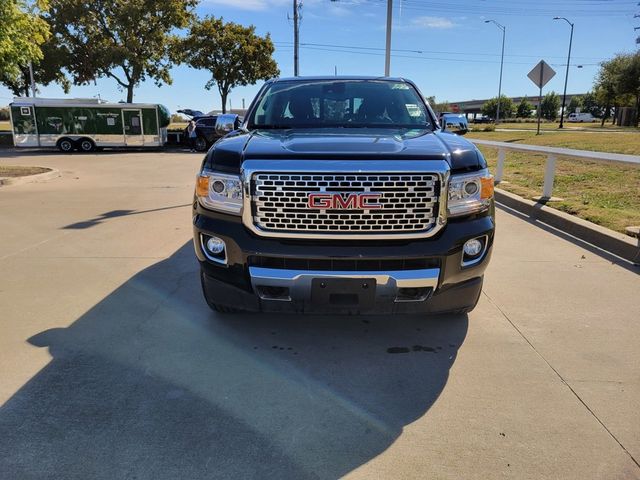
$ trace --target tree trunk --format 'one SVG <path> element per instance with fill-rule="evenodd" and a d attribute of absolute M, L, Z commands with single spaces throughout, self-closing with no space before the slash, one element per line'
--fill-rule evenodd
<path fill-rule="evenodd" d="M 635 127 L 638 127 L 640 123 L 640 91 L 636 96 L 636 103 L 635 122 Z"/>
<path fill-rule="evenodd" d="M 134 87 L 133 83 L 129 83 L 127 87 L 127 103 L 132 103 L 133 101 L 133 93 Z"/>
<path fill-rule="evenodd" d="M 227 96 L 228 98 L 229 89 L 227 88 L 222 87 L 218 89 L 221 97 L 222 107 L 222 113 L 225 114 L 226 112 Z"/>

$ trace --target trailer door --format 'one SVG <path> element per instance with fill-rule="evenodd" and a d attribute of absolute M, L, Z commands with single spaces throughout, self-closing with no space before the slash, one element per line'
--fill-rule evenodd
<path fill-rule="evenodd" d="M 11 105 L 11 116 L 14 141 L 14 145 L 17 147 L 35 147 L 39 146 L 39 139 L 35 114 L 35 105 Z"/>
<path fill-rule="evenodd" d="M 123 109 L 122 114 L 123 118 L 125 145 L 128 146 L 144 146 L 144 134 L 143 130 L 141 110 L 137 109 Z"/>

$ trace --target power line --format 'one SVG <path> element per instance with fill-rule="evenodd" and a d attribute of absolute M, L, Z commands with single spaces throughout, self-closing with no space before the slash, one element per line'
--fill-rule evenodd
<path fill-rule="evenodd" d="M 498 61 L 463 59 L 457 59 L 433 57 L 414 55 L 391 54 L 394 58 L 405 58 L 435 61 L 440 61 L 464 63 L 473 63 L 488 64 L 501 63 Z M 368 51 L 355 50 L 351 50 L 347 48 L 328 48 L 311 46 L 304 44 L 300 44 L 300 48 L 309 50 L 333 52 L 375 56 L 384 56 L 384 53 L 380 53 Z M 530 62 L 504 62 L 505 64 L 516 65 L 531 65 Z M 580 66 L 594 66 L 599 64 L 587 64 L 581 63 Z M 554 66 L 566 66 L 566 64 L 551 64 Z M 289 45 L 284 48 L 291 48 Z M 578 66 L 577 64 L 571 66 Z"/>
<path fill-rule="evenodd" d="M 392 49 L 392 51 L 399 52 L 422 54 L 462 55 L 473 56 L 484 56 L 495 57 L 500 55 L 493 53 L 465 52 L 443 51 L 415 49 Z M 305 42 L 300 44 L 304 46 L 329 47 L 332 48 L 346 48 L 359 50 L 384 51 L 384 48 L 359 46 L 353 45 L 315 43 Z M 564 56 L 536 55 L 505 54 L 505 56 L 531 58 L 564 58 Z M 589 60 L 601 60 L 597 57 L 573 57 Z M 274 42 L 276 45 L 281 44 L 285 46 L 290 46 L 292 42 Z"/>

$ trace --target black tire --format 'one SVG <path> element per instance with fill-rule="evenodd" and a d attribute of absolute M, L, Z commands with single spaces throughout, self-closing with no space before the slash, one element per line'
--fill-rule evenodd
<path fill-rule="evenodd" d="M 204 272 L 200 271 L 201 284 L 204 298 L 208 306 L 214 311 L 219 313 L 228 314 L 232 314 L 239 313 L 243 310 L 219 304 L 214 302 L 208 292 L 204 277 Z"/>
<path fill-rule="evenodd" d="M 78 150 L 84 153 L 89 153 L 95 151 L 96 149 L 95 143 L 90 139 L 88 138 L 83 138 L 79 140 L 78 140 L 77 144 Z"/>
<path fill-rule="evenodd" d="M 196 151 L 201 152 L 206 152 L 208 149 L 208 144 L 207 140 L 203 137 L 202 136 L 198 136 L 195 140 L 195 147 Z"/>
<path fill-rule="evenodd" d="M 57 141 L 57 147 L 61 152 L 66 153 L 70 153 L 74 151 L 75 147 L 75 142 L 72 140 L 68 138 L 63 138 Z"/>

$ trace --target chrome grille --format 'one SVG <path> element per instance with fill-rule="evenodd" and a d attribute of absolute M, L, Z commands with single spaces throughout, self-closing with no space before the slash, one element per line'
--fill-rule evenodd
<path fill-rule="evenodd" d="M 439 180 L 438 174 L 422 173 L 362 173 L 346 174 L 272 172 L 274 173 L 255 173 L 251 179 L 252 211 L 254 225 L 263 231 L 280 232 L 300 232 L 317 233 L 321 232 L 368 233 L 414 233 L 427 232 L 435 226 L 438 214 Z M 329 210 L 311 209 L 308 205 L 308 195 L 314 192 L 339 193 L 345 195 L 351 193 L 364 192 L 380 194 L 380 209 L 333 209 Z"/>

